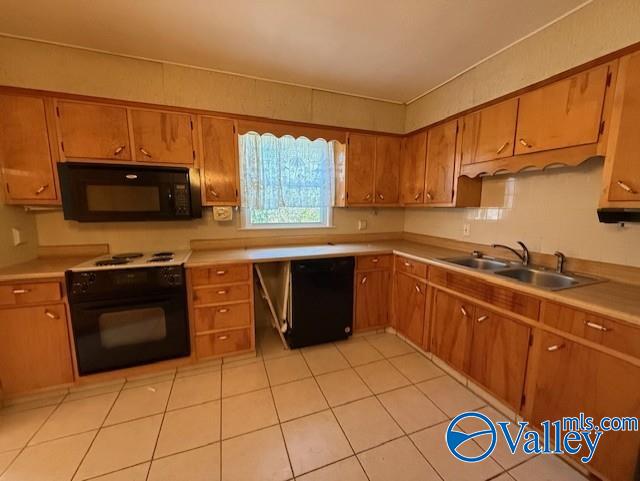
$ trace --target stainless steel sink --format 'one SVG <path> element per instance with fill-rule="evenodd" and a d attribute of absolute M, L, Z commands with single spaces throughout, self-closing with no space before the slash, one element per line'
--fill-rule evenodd
<path fill-rule="evenodd" d="M 481 270 L 491 270 L 504 269 L 510 266 L 510 262 L 493 259 L 470 256 L 443 259 L 443 261 L 458 265 Z"/>
<path fill-rule="evenodd" d="M 526 267 L 518 267 L 495 272 L 496 275 L 509 278 L 536 287 L 549 290 L 558 290 L 581 286 L 600 282 L 600 280 L 571 274 L 561 273 Z"/>

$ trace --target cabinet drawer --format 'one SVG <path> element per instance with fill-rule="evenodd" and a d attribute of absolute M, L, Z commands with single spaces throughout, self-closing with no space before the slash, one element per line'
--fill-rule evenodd
<path fill-rule="evenodd" d="M 244 285 L 223 285 L 193 289 L 193 298 L 195 306 L 204 304 L 225 303 L 250 299 L 250 287 L 248 283 Z"/>
<path fill-rule="evenodd" d="M 248 301 L 247 303 L 223 305 L 214 307 L 204 307 L 195 309 L 195 320 L 196 332 L 200 332 L 239 327 L 246 327 L 251 325 L 251 305 Z"/>
<path fill-rule="evenodd" d="M 395 258 L 395 268 L 397 271 L 406 273 L 414 275 L 424 279 L 426 279 L 427 275 L 427 265 L 423 263 L 405 257 L 397 256 Z"/>
<path fill-rule="evenodd" d="M 548 325 L 628 355 L 640 358 L 640 329 L 621 322 L 567 306 L 550 302 L 545 302 L 542 309 L 542 322 Z"/>
<path fill-rule="evenodd" d="M 252 348 L 251 329 L 239 329 L 220 332 L 219 333 L 196 336 L 196 348 L 198 358 L 204 358 L 214 356 L 218 356 L 238 352 L 246 351 Z"/>
<path fill-rule="evenodd" d="M 0 306 L 20 305 L 45 302 L 57 301 L 62 298 L 61 286 L 59 282 L 44 282 L 40 283 L 21 283 L 0 285 Z"/>
<path fill-rule="evenodd" d="M 217 265 L 201 268 L 196 268 L 192 269 L 192 286 L 213 285 L 248 281 L 250 277 L 250 264 L 229 264 L 227 265 Z"/>
<path fill-rule="evenodd" d="M 377 256 L 361 256 L 357 257 L 356 264 L 358 270 L 384 269 L 391 267 L 391 255 L 381 255 Z"/>

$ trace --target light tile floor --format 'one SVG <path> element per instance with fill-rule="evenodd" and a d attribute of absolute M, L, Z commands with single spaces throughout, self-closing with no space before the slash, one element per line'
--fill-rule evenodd
<path fill-rule="evenodd" d="M 512 455 L 500 443 L 490 458 L 478 464 L 465 464 L 454 460 L 442 441 L 449 420 L 463 410 L 478 409 L 497 421 L 505 417 L 394 334 L 380 333 L 357 337 L 346 341 L 293 351 L 284 350 L 276 334 L 268 330 L 258 334 L 258 356 L 229 361 L 214 361 L 155 375 L 79 388 L 0 409 L 0 481 L 272 481 L 368 481 L 483 481 L 584 481 L 584 477 L 557 457 Z M 471 453 L 481 451 L 474 439 L 464 447 Z"/>

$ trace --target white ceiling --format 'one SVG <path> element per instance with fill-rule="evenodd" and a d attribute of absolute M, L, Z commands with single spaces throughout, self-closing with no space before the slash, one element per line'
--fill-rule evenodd
<path fill-rule="evenodd" d="M 177 63 L 396 102 L 407 102 L 457 75 L 480 61 L 537 30 L 585 3 L 580 0 L 270 0 L 1 0 L 0 33 L 72 45 L 126 55 Z"/>

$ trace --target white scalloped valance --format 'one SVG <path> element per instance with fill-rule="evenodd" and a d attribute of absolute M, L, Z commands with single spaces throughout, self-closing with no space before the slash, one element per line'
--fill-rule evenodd
<path fill-rule="evenodd" d="M 260 134 L 270 133 L 277 137 L 281 137 L 289 135 L 295 138 L 304 137 L 311 140 L 322 139 L 327 141 L 334 140 L 341 143 L 346 143 L 346 132 L 342 130 L 336 129 L 285 123 L 244 120 L 238 120 L 238 127 L 239 134 L 245 134 L 249 132 L 256 132 Z"/>

